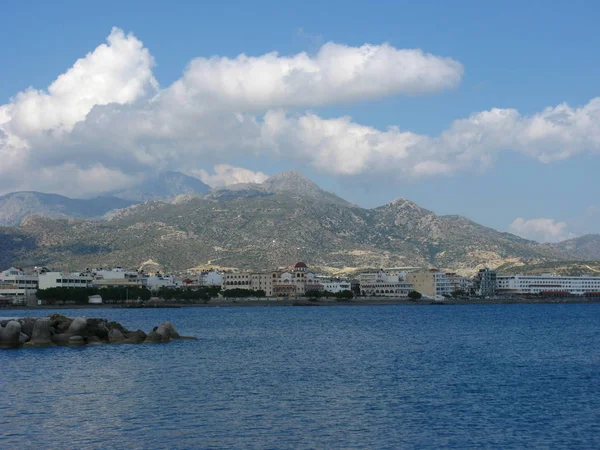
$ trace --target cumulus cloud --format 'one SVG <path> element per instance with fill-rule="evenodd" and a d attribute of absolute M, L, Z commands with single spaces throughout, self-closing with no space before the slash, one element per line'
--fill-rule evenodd
<path fill-rule="evenodd" d="M 297 155 L 302 153 L 316 168 L 345 175 L 352 175 L 371 172 L 392 171 L 404 177 L 421 177 L 452 173 L 463 170 L 484 169 L 490 166 L 499 152 L 511 150 L 523 153 L 546 163 L 570 157 L 585 152 L 600 152 L 600 98 L 594 98 L 586 105 L 576 108 L 563 104 L 530 116 L 521 115 L 517 110 L 496 108 L 474 114 L 465 119 L 457 120 L 439 136 L 420 135 L 394 127 L 383 130 L 355 123 L 348 117 L 324 119 L 314 114 L 290 115 L 283 111 L 268 111 L 264 117 L 262 135 L 265 145 L 280 153 L 287 151 Z"/>
<path fill-rule="evenodd" d="M 133 102 L 141 97 L 156 92 L 158 85 L 152 73 L 154 61 L 148 50 L 144 48 L 142 43 L 131 34 L 126 36 L 121 29 L 113 28 L 107 39 L 107 44 L 100 45 L 92 52 L 77 61 L 68 71 L 61 75 L 44 91 L 31 88 L 17 94 L 9 104 L 0 107 L 0 124 L 10 133 L 23 137 L 47 131 L 56 132 L 68 132 L 78 122 L 84 119 L 94 105 L 105 105 L 111 103 L 125 104 Z"/>
<path fill-rule="evenodd" d="M 87 173 L 107 173 L 106 183 L 129 178 L 131 182 L 147 170 L 188 168 L 186 157 L 211 154 L 218 160 L 249 152 L 259 155 L 270 152 L 261 139 L 262 115 L 271 108 L 317 106 L 380 97 L 393 94 L 423 94 L 457 86 L 464 71 L 460 62 L 412 49 L 397 49 L 387 44 L 354 47 L 333 43 L 324 44 L 314 55 L 303 53 L 284 57 L 275 52 L 259 56 L 193 58 L 181 79 L 161 91 L 152 73 L 154 59 L 136 36 L 114 27 L 106 42 L 79 60 L 45 90 L 30 88 L 15 95 L 8 104 L 0 105 L 0 191 L 22 187 L 49 188 L 47 177 L 31 176 L 42 168 L 48 174 L 54 167 L 58 178 L 67 160 L 71 165 L 72 179 L 84 179 Z M 260 179 L 260 174 L 250 175 L 238 169 L 226 169 L 212 175 L 215 184 L 238 179 Z"/>
<path fill-rule="evenodd" d="M 192 171 L 192 174 L 200 179 L 205 183 L 212 187 L 218 187 L 241 183 L 262 183 L 270 176 L 260 171 L 255 172 L 248 169 L 232 166 L 228 164 L 220 164 L 213 167 L 214 174 L 210 174 L 203 169 Z"/>
<path fill-rule="evenodd" d="M 317 106 L 363 99 L 376 98 L 394 94 L 421 94 L 438 91 L 456 86 L 462 78 L 463 68 L 459 62 L 413 49 L 397 49 L 387 44 L 352 47 L 330 42 L 322 46 L 314 57 L 304 53 L 291 56 L 282 56 L 275 52 L 256 57 L 241 55 L 233 59 L 223 57 L 197 58 L 192 60 L 182 78 L 167 89 L 164 95 L 178 102 L 194 102 L 196 107 L 242 112 L 284 107 L 298 107 Z"/>
<path fill-rule="evenodd" d="M 146 174 L 162 170 L 180 170 L 196 174 L 212 185 L 259 180 L 266 175 L 223 164 L 240 156 L 275 157 L 309 165 L 321 171 L 342 176 L 387 174 L 413 179 L 488 168 L 501 151 L 517 151 L 546 163 L 586 152 L 600 152 L 600 97 L 578 108 L 563 104 L 526 116 L 513 109 L 492 108 L 455 121 L 438 136 L 419 134 L 397 127 L 382 129 L 354 122 L 349 116 L 325 118 L 304 109 L 400 94 L 417 95 L 451 88 L 459 83 L 463 73 L 462 65 L 451 59 L 409 49 L 396 49 L 388 44 L 354 47 L 327 42 L 313 55 L 302 53 L 286 57 L 273 52 L 259 56 L 193 58 L 180 79 L 160 90 L 151 70 L 155 61 L 139 39 L 114 28 L 106 42 L 79 60 L 45 90 L 29 89 L 16 95 L 8 104 L 0 106 L 0 192 L 17 189 L 51 189 L 69 195 L 136 182 Z M 216 165 L 212 174 L 206 172 L 206 164 Z M 63 177 L 68 166 L 69 184 Z"/>
<path fill-rule="evenodd" d="M 546 243 L 553 243 L 576 237 L 574 233 L 569 232 L 567 223 L 563 222 L 557 222 L 553 219 L 549 218 L 538 218 L 526 220 L 520 217 L 514 220 L 509 227 L 509 231 L 524 238 Z"/>
<path fill-rule="evenodd" d="M 0 106 L 0 157 L 3 161 L 0 167 L 0 176 L 3 181 L 0 190 L 5 186 L 28 187 L 33 180 L 34 185 L 52 189 L 52 185 L 58 185 L 58 191 L 65 191 L 64 185 L 72 184 L 76 193 L 80 187 L 73 180 L 84 181 L 91 189 L 102 172 L 108 176 L 102 182 L 109 180 L 114 183 L 122 180 L 128 176 L 116 169 L 103 167 L 102 162 L 83 154 L 77 155 L 84 164 L 67 164 L 58 149 L 77 123 L 83 121 L 95 106 L 112 104 L 127 105 L 158 93 L 158 84 L 151 72 L 155 62 L 149 52 L 133 34 L 125 35 L 121 29 L 113 28 L 105 44 L 101 44 L 92 52 L 75 62 L 71 68 L 61 75 L 45 90 L 28 89 L 19 93 L 7 104 Z M 88 141 L 84 145 L 94 147 L 97 143 Z M 70 167 L 65 173 L 64 167 Z"/>

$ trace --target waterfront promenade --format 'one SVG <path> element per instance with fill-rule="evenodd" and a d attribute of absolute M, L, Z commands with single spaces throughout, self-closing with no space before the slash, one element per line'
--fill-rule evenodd
<path fill-rule="evenodd" d="M 79 305 L 69 304 L 27 306 L 8 305 L 3 309 L 110 309 L 114 308 L 135 309 L 185 308 L 212 307 L 233 307 L 302 306 L 306 307 L 325 306 L 343 306 L 394 305 L 415 306 L 442 305 L 446 306 L 459 305 L 522 304 L 539 304 L 600 303 L 600 298 L 567 297 L 563 298 L 549 297 L 533 298 L 511 297 L 498 297 L 487 299 L 476 298 L 462 299 L 446 299 L 442 301 L 436 301 L 428 299 L 414 300 L 403 298 L 390 298 L 376 297 L 368 298 L 360 297 L 349 300 L 327 299 L 312 300 L 304 298 L 291 299 L 261 298 L 250 297 L 246 298 L 213 299 L 205 303 L 179 303 L 169 302 L 153 304 L 102 304 L 98 305 L 90 304 Z"/>

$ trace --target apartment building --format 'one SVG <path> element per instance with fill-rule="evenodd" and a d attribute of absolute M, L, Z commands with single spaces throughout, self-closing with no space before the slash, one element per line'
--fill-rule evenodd
<path fill-rule="evenodd" d="M 485 269 L 480 269 L 474 278 L 473 283 L 474 290 L 476 295 L 483 296 L 491 296 L 495 295 L 497 288 L 497 276 L 496 272 L 488 268 L 483 268 Z"/>
<path fill-rule="evenodd" d="M 563 294 L 585 296 L 591 296 L 600 293 L 600 277 L 592 276 L 554 276 L 550 274 L 545 274 L 541 275 L 523 275 L 501 276 L 496 276 L 496 289 L 499 294 L 543 294 L 556 295 Z"/>
<path fill-rule="evenodd" d="M 147 277 L 135 271 L 127 271 L 122 268 L 118 267 L 111 269 L 97 269 L 92 271 L 93 281 L 92 285 L 99 288 L 108 287 L 145 287 L 147 284 Z"/>
<path fill-rule="evenodd" d="M 72 288 L 91 287 L 94 281 L 94 279 L 91 273 L 79 273 L 45 272 L 39 274 L 39 289 L 46 289 L 59 287 L 66 288 Z"/>
<path fill-rule="evenodd" d="M 367 296 L 396 297 L 407 297 L 409 292 L 413 291 L 413 284 L 404 279 L 402 273 L 392 273 L 382 270 L 375 272 L 363 273 L 359 275 L 359 279 L 360 295 Z"/>
<path fill-rule="evenodd" d="M 10 298 L 13 304 L 18 304 L 25 303 L 27 297 L 35 294 L 38 288 L 38 278 L 37 274 L 26 274 L 22 268 L 13 266 L 1 272 L 0 273 L 0 297 L 6 297 Z"/>
<path fill-rule="evenodd" d="M 414 290 L 419 292 L 424 295 L 430 297 L 449 295 L 452 291 L 452 284 L 446 275 L 446 274 L 436 269 L 431 269 L 426 271 L 421 271 L 411 272 L 406 275 L 406 281 L 410 283 L 414 286 Z"/>

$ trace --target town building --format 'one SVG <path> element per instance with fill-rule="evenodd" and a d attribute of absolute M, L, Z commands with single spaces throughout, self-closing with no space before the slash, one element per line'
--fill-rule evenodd
<path fill-rule="evenodd" d="M 198 282 L 200 286 L 221 286 L 223 281 L 223 276 L 221 273 L 214 271 L 203 271 L 198 274 Z"/>
<path fill-rule="evenodd" d="M 127 271 L 122 268 L 119 267 L 111 269 L 97 269 L 91 272 L 94 279 L 92 285 L 97 288 L 110 287 L 145 287 L 147 282 L 147 277 L 135 271 Z"/>
<path fill-rule="evenodd" d="M 471 279 L 465 277 L 453 272 L 446 272 L 446 277 L 451 285 L 451 292 L 462 291 L 469 293 L 471 288 L 473 284 Z"/>
<path fill-rule="evenodd" d="M 406 275 L 406 281 L 410 283 L 414 286 L 414 290 L 428 297 L 435 297 L 449 295 L 452 291 L 452 284 L 446 276 L 446 274 L 436 269 L 430 269 L 426 271 L 419 271 L 411 272 Z"/>
<path fill-rule="evenodd" d="M 307 286 L 313 286 L 317 284 L 315 275 L 309 271 L 305 263 L 299 261 L 290 270 L 284 271 L 277 270 L 260 272 L 226 273 L 222 275 L 222 290 L 235 289 L 248 289 L 256 291 L 263 290 L 267 297 L 295 297 L 303 295 L 307 290 Z"/>
<path fill-rule="evenodd" d="M 151 275 L 146 278 L 146 286 L 152 291 L 157 291 L 161 288 L 178 288 L 178 283 L 172 275 Z"/>
<path fill-rule="evenodd" d="M 398 297 L 407 297 L 409 293 L 413 290 L 413 284 L 403 279 L 402 275 L 398 273 L 391 273 L 385 272 L 383 269 L 377 272 L 362 273 L 359 277 L 360 295 L 365 296 Z"/>
<path fill-rule="evenodd" d="M 236 272 L 232 273 L 224 273 L 222 281 L 222 290 L 235 289 L 250 289 L 250 283 L 251 273 L 241 273 Z"/>
<path fill-rule="evenodd" d="M 523 295 L 532 294 L 563 295 L 593 296 L 600 295 L 600 277 L 594 276 L 554 276 L 550 274 L 545 274 L 541 275 L 522 275 L 496 276 L 496 288 L 498 294 L 519 294 Z"/>
<path fill-rule="evenodd" d="M 257 291 L 264 291 L 267 297 L 273 297 L 275 290 L 274 288 L 277 284 L 280 278 L 281 272 L 277 271 L 267 271 L 265 272 L 256 272 L 251 274 L 250 281 L 250 289 Z"/>
<path fill-rule="evenodd" d="M 274 287 L 274 295 L 280 297 L 298 297 L 305 294 L 307 284 L 311 285 L 316 283 L 316 276 L 311 272 L 309 272 L 306 264 L 298 261 L 290 271 L 285 271 L 281 273 Z"/>
<path fill-rule="evenodd" d="M 1 272 L 0 273 L 0 296 L 9 298 L 12 304 L 25 304 L 27 300 L 27 297 L 34 295 L 38 288 L 38 274 L 26 274 L 22 268 L 13 266 Z"/>
<path fill-rule="evenodd" d="M 496 272 L 488 268 L 484 268 L 479 270 L 473 280 L 473 289 L 476 295 L 485 297 L 492 296 L 496 294 L 497 284 L 497 276 Z"/>
<path fill-rule="evenodd" d="M 323 290 L 328 292 L 335 293 L 340 293 L 346 291 L 351 291 L 351 285 L 350 281 L 341 280 L 327 280 L 319 282 L 323 286 Z"/>
<path fill-rule="evenodd" d="M 59 288 L 79 288 L 92 287 L 94 279 L 91 273 L 79 273 L 45 272 L 39 274 L 39 289 Z"/>

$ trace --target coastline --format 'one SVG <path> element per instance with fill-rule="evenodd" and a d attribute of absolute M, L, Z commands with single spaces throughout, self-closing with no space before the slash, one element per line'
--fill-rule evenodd
<path fill-rule="evenodd" d="M 160 304 L 156 306 L 144 306 L 121 304 L 103 304 L 99 305 L 91 304 L 77 305 L 73 304 L 59 305 L 41 305 L 29 306 L 9 305 L 0 307 L 0 311 L 6 310 L 89 309 L 146 309 L 224 307 L 281 307 L 286 306 L 291 307 L 296 306 L 300 307 L 331 306 L 380 306 L 389 305 L 412 306 L 428 306 L 432 305 L 439 306 L 466 305 L 505 305 L 528 304 L 573 304 L 600 303 L 600 298 L 549 298 L 505 298 L 460 300 L 450 299 L 442 301 L 424 300 L 415 301 L 403 298 L 355 299 L 350 300 L 322 299 L 315 301 L 303 299 L 272 300 L 258 299 L 225 299 L 212 300 L 207 303 L 176 303 Z"/>

